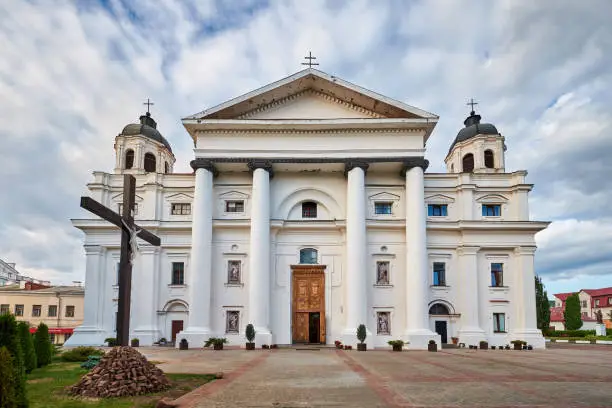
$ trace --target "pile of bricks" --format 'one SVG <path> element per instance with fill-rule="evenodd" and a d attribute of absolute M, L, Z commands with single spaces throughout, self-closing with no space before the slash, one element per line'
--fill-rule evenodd
<path fill-rule="evenodd" d="M 82 377 L 80 381 L 69 389 L 70 394 L 77 396 L 106 398 L 132 396 L 158 392 L 170 388 L 170 383 L 161 370 L 151 363 L 141 354 L 132 347 L 115 347 L 104 355 L 99 364 L 88 373 Z"/>

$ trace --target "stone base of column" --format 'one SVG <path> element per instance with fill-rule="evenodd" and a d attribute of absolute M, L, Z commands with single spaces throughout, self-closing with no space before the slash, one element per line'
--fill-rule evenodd
<path fill-rule="evenodd" d="M 175 347 L 178 348 L 181 340 L 186 339 L 188 343 L 189 348 L 202 348 L 207 340 L 211 337 L 215 337 L 208 328 L 192 327 L 177 333 L 176 338 Z"/>
<path fill-rule="evenodd" d="M 255 328 L 256 334 L 255 339 L 256 347 L 262 348 L 260 347 L 265 344 L 270 345 L 274 344 L 273 341 L 273 336 L 269 329 L 265 328 Z"/>
<path fill-rule="evenodd" d="M 521 340 L 527 342 L 528 345 L 532 345 L 534 349 L 545 349 L 545 340 L 540 330 L 538 329 L 525 329 L 523 330 L 519 329 L 511 332 L 510 337 L 511 341 L 514 340 Z"/>
<path fill-rule="evenodd" d="M 479 347 L 480 341 L 487 341 L 487 336 L 483 330 L 477 327 L 472 328 L 460 329 L 458 333 L 459 338 L 458 343 L 464 343 L 466 348 L 471 345 L 475 345 Z"/>
<path fill-rule="evenodd" d="M 409 344 L 404 347 L 409 350 L 427 350 L 430 339 L 436 342 L 438 349 L 441 349 L 441 336 L 438 334 L 427 329 L 421 329 L 419 330 L 407 330 L 404 335 L 402 339 Z"/>
<path fill-rule="evenodd" d="M 130 335 L 130 340 L 136 338 L 139 340 L 139 346 L 150 346 L 154 343 L 159 341 L 162 336 L 160 331 L 156 329 L 135 329 Z"/>
<path fill-rule="evenodd" d="M 357 338 L 357 328 L 348 328 L 343 331 L 342 336 L 342 343 L 345 345 L 351 345 L 355 349 L 357 348 L 357 344 L 361 342 Z M 364 342 L 366 344 L 370 344 L 369 348 L 374 349 L 374 342 L 372 338 L 372 333 L 366 326 L 366 338 Z"/>
<path fill-rule="evenodd" d="M 113 337 L 115 334 L 108 335 L 107 332 L 96 327 L 90 327 L 80 326 L 75 328 L 73 334 L 64 344 L 64 346 L 102 346 L 106 345 L 104 341 L 107 337 Z"/>

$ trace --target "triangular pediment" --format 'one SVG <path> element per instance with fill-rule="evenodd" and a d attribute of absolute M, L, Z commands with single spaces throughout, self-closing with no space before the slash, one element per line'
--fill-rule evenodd
<path fill-rule="evenodd" d="M 488 194 L 476 199 L 477 202 L 484 203 L 505 203 L 509 201 L 507 198 L 501 195 L 497 194 Z"/>
<path fill-rule="evenodd" d="M 193 200 L 193 196 L 187 194 L 181 193 L 177 193 L 175 194 L 170 195 L 165 198 L 169 201 L 191 201 Z"/>
<path fill-rule="evenodd" d="M 386 192 L 382 192 L 369 196 L 369 200 L 384 201 L 382 200 L 389 201 L 396 201 L 400 200 L 400 196 L 390 193 Z"/>
<path fill-rule="evenodd" d="M 248 199 L 249 195 L 246 194 L 238 191 L 232 190 L 234 191 L 230 191 L 219 194 L 220 199 Z"/>
<path fill-rule="evenodd" d="M 112 201 L 115 202 L 123 202 L 123 193 L 120 193 L 112 197 Z M 141 202 L 143 201 L 143 197 L 139 196 L 140 195 L 135 195 L 135 202 Z"/>
<path fill-rule="evenodd" d="M 312 68 L 308 68 L 293 75 L 183 119 L 184 122 L 221 119 L 326 119 L 335 114 L 334 119 L 349 118 L 389 118 L 438 120 L 438 116 L 374 92 Z M 324 107 L 332 110 L 326 113 Z"/>
<path fill-rule="evenodd" d="M 442 203 L 444 204 L 453 203 L 455 200 L 451 197 L 444 195 L 440 194 L 436 194 L 431 196 L 425 197 L 425 202 L 430 203 Z"/>

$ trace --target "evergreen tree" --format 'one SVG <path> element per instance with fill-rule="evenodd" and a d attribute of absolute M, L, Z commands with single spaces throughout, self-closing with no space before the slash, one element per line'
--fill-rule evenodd
<path fill-rule="evenodd" d="M 537 328 L 543 331 L 549 330 L 550 325 L 550 307 L 549 302 L 546 291 L 540 277 L 536 275 L 535 279 L 536 297 Z"/>
<path fill-rule="evenodd" d="M 25 385 L 25 376 L 24 357 L 19 338 L 17 327 L 17 322 L 12 314 L 0 315 L 0 347 L 5 347 L 12 357 L 12 370 L 13 374 L 12 379 L 14 383 L 15 397 L 15 407 L 24 408 L 28 406 Z M 0 381 L 4 381 L 4 378 L 0 378 Z"/>
<path fill-rule="evenodd" d="M 15 388 L 13 358 L 12 356 L 6 347 L 2 346 L 0 350 L 0 407 L 5 408 L 17 408 L 17 404 Z"/>
<path fill-rule="evenodd" d="M 37 367 L 37 359 L 36 352 L 34 348 L 34 344 L 30 330 L 29 324 L 25 322 L 18 322 L 18 331 L 23 352 L 24 356 L 25 372 L 29 373 Z"/>
<path fill-rule="evenodd" d="M 567 330 L 579 330 L 582 326 L 581 314 L 580 307 L 580 302 L 579 297 L 577 292 L 567 297 L 565 304 L 564 316 L 565 328 Z"/>
<path fill-rule="evenodd" d="M 48 365 L 51 361 L 52 349 L 47 325 L 43 323 L 40 323 L 35 334 L 34 343 L 37 359 L 37 366 L 40 367 Z"/>

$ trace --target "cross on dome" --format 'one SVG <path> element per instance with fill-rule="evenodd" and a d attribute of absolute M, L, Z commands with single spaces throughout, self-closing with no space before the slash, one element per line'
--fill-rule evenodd
<path fill-rule="evenodd" d="M 147 100 L 143 105 L 147 105 L 147 114 L 150 115 L 150 106 L 155 104 L 153 102 L 152 103 L 148 97 Z"/>
<path fill-rule="evenodd" d="M 474 115 L 475 113 L 474 106 L 479 104 L 478 103 L 477 101 L 476 103 L 472 97 L 470 100 L 466 105 L 471 105 L 471 115 Z"/>

